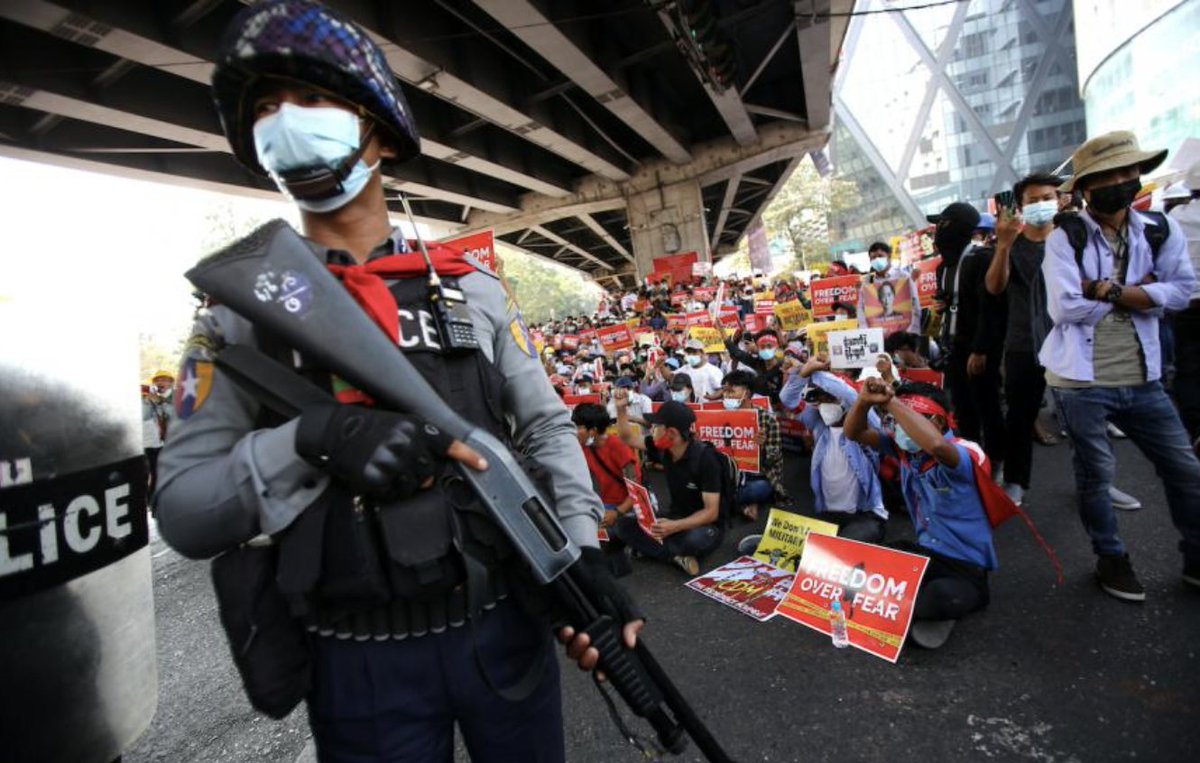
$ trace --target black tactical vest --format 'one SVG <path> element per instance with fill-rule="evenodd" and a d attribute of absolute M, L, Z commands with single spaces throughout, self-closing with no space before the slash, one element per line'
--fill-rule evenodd
<path fill-rule="evenodd" d="M 448 465 L 436 478 L 433 487 L 402 501 L 380 505 L 353 495 L 336 481 L 278 537 L 278 584 L 296 614 L 319 633 L 364 638 L 406 637 L 462 624 L 467 617 L 507 594 L 517 561 L 508 540 L 489 518 L 472 490 Z M 400 315 L 400 349 L 431 386 L 466 420 L 505 442 L 511 441 L 502 408 L 502 373 L 479 351 L 450 354 L 442 352 L 424 278 L 400 280 L 390 286 Z M 323 370 L 306 365 L 304 357 L 258 329 L 260 349 L 331 392 L 345 385 Z M 281 423 L 277 418 L 259 422 L 265 427 Z M 447 279 L 446 286 L 457 287 L 455 279 Z"/>

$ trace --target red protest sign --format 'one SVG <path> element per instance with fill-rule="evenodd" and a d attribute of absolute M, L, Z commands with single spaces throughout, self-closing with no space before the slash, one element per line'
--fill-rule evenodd
<path fill-rule="evenodd" d="M 635 513 L 639 525 L 646 534 L 652 538 L 651 529 L 657 519 L 655 515 L 652 499 L 647 489 L 640 484 L 626 478 L 625 484 L 629 494 L 633 499 L 632 509 Z M 655 538 L 656 542 L 662 543 L 662 540 Z"/>
<path fill-rule="evenodd" d="M 925 557 L 837 537 L 810 532 L 791 590 L 777 609 L 777 613 L 829 636 L 831 601 L 842 599 L 851 645 L 895 663 L 907 635 L 919 586 L 929 560 Z"/>
<path fill-rule="evenodd" d="M 722 327 L 737 329 L 740 325 L 740 320 L 738 311 L 736 307 L 722 307 L 718 317 Z"/>
<path fill-rule="evenodd" d="M 601 398 L 599 394 L 589 394 L 583 395 L 565 394 L 561 397 L 568 410 L 573 410 L 575 406 L 586 403 L 600 404 Z"/>
<path fill-rule="evenodd" d="M 755 298 L 754 305 L 754 310 L 755 314 L 766 316 L 773 315 L 776 302 L 773 298 Z"/>
<path fill-rule="evenodd" d="M 490 230 L 444 241 L 442 243 L 449 247 L 460 250 L 466 255 L 473 258 L 486 266 L 495 273 L 497 264 L 495 250 L 493 231 Z"/>
<path fill-rule="evenodd" d="M 792 573 L 761 561 L 751 556 L 742 556 L 735 560 L 686 582 L 688 587 L 761 622 L 771 619 L 775 615 L 778 603 L 784 599 L 792 581 Z"/>
<path fill-rule="evenodd" d="M 667 326 L 667 330 L 681 330 L 687 328 L 687 320 L 685 314 L 676 313 L 666 314 Z"/>
<path fill-rule="evenodd" d="M 712 442 L 718 450 L 732 457 L 741 471 L 759 473 L 758 413 L 753 410 L 701 410 L 696 412 L 696 431 L 699 439 Z"/>
<path fill-rule="evenodd" d="M 686 252 L 678 254 L 659 257 L 654 260 L 654 272 L 670 272 L 673 283 L 677 284 L 690 282 L 693 274 L 692 265 L 699 260 L 698 254 L 694 252 Z"/>
<path fill-rule="evenodd" d="M 707 311 L 695 311 L 697 312 L 686 313 L 685 318 L 687 327 L 713 327 L 711 317 Z"/>
<path fill-rule="evenodd" d="M 931 369 L 917 369 L 903 369 L 898 372 L 901 378 L 908 381 L 929 383 L 942 389 L 944 383 L 944 373 Z"/>
<path fill-rule="evenodd" d="M 613 326 L 601 328 L 595 331 L 604 350 L 610 353 L 629 348 L 634 345 L 633 337 L 626 324 L 618 324 Z"/>
<path fill-rule="evenodd" d="M 684 304 L 688 299 L 688 293 L 680 291 L 682 292 L 678 292 L 672 293 L 670 297 L 670 301 L 673 306 L 678 307 Z"/>
<path fill-rule="evenodd" d="M 578 336 L 580 341 L 584 343 L 591 344 L 597 337 L 597 331 L 594 329 L 586 329 L 579 331 Z"/>
<path fill-rule="evenodd" d="M 695 287 L 693 290 L 693 295 L 696 300 L 703 302 L 710 302 L 714 299 L 715 290 L 711 287 Z"/>
<path fill-rule="evenodd" d="M 563 349 L 572 351 L 578 349 L 580 342 L 580 336 L 571 334 L 569 335 L 562 335 L 560 339 L 561 348 Z"/>
<path fill-rule="evenodd" d="M 749 313 L 744 316 L 743 321 L 745 331 L 752 334 L 761 331 L 767 327 L 766 315 L 754 313 Z"/>
<path fill-rule="evenodd" d="M 857 306 L 859 298 L 859 287 L 860 277 L 856 275 L 847 275 L 813 280 L 810 285 L 810 292 L 813 316 L 817 318 L 832 316 L 834 312 L 834 303 Z"/>
<path fill-rule="evenodd" d="M 672 273 L 669 271 L 658 271 L 656 270 L 646 275 L 645 279 L 648 286 L 653 286 L 664 283 L 668 286 L 672 286 Z"/>
<path fill-rule="evenodd" d="M 913 266 L 913 274 L 917 281 L 918 298 L 923 306 L 931 305 L 937 290 L 936 270 L 940 266 L 942 259 L 940 255 L 932 258 L 917 261 Z"/>

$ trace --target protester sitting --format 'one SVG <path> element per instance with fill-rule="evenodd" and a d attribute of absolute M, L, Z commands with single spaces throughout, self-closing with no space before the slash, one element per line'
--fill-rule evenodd
<path fill-rule="evenodd" d="M 639 424 L 644 424 L 647 416 L 652 410 L 652 401 L 647 395 L 637 392 L 634 380 L 627 376 L 621 376 L 614 383 L 613 399 L 608 402 L 607 411 L 609 416 L 615 421 L 616 415 L 615 399 L 620 394 L 628 399 L 629 416 L 632 421 Z"/>
<path fill-rule="evenodd" d="M 695 393 L 692 384 L 691 378 L 682 372 L 678 372 L 672 376 L 672 380 L 669 387 L 670 391 L 670 400 L 685 404 L 691 404 L 700 402 L 695 397 Z"/>
<path fill-rule="evenodd" d="M 725 346 L 730 358 L 750 368 L 754 373 L 750 386 L 752 393 L 769 397 L 773 405 L 779 405 L 779 392 L 783 385 L 782 360 L 779 350 L 779 335 L 775 330 L 767 329 L 757 333 L 753 338 L 754 355 L 738 347 L 738 340 L 747 338 L 740 330 L 725 338 Z"/>
<path fill-rule="evenodd" d="M 745 474 L 744 480 L 737 492 L 736 505 L 745 517 L 752 521 L 757 520 L 760 507 L 773 501 L 785 501 L 789 497 L 782 481 L 783 455 L 778 423 L 772 411 L 751 405 L 752 385 L 756 377 L 748 371 L 737 371 L 729 374 L 723 380 L 724 397 L 723 402 L 726 410 L 755 410 L 757 414 L 760 474 Z"/>
<path fill-rule="evenodd" d="M 722 375 L 720 369 L 708 362 L 707 356 L 704 351 L 705 344 L 696 338 L 686 342 L 685 351 L 686 367 L 681 368 L 676 376 L 684 375 L 690 379 L 696 402 L 721 398 L 721 389 Z"/>
<path fill-rule="evenodd" d="M 613 421 L 604 408 L 595 404 L 585 403 L 577 406 L 571 414 L 594 485 L 604 507 L 604 513 L 600 526 L 610 531 L 610 543 L 605 549 L 614 575 L 620 577 L 631 571 L 628 559 L 624 552 L 625 544 L 617 527 L 620 518 L 631 516 L 634 500 L 625 483 L 625 478 L 640 483 L 641 475 L 636 456 L 632 449 L 618 437 L 611 437 L 607 433 Z M 640 532 L 635 516 L 632 523 L 634 531 Z"/>
<path fill-rule="evenodd" d="M 930 561 L 914 604 L 913 641 L 929 649 L 943 646 L 957 619 L 987 606 L 989 600 L 988 573 L 998 566 L 991 529 L 976 480 L 991 478 L 977 475 L 975 459 L 984 457 L 976 444 L 953 437 L 945 393 L 930 384 L 909 383 L 896 391 L 880 379 L 868 379 L 845 420 L 845 436 L 900 461 L 902 491 L 916 532 L 916 544 L 894 544 L 902 549 L 928 557 Z M 894 418 L 896 430 L 890 434 L 871 424 L 869 410 L 877 405 Z"/>
<path fill-rule="evenodd" d="M 695 413 L 684 404 L 673 401 L 664 403 L 658 412 L 650 416 L 651 431 L 643 440 L 637 437 L 630 424 L 625 399 L 617 399 L 617 430 L 623 441 L 635 449 L 644 451 L 650 459 L 664 467 L 670 498 L 670 509 L 651 526 L 649 536 L 638 527 L 628 528 L 624 520 L 617 524 L 621 539 L 636 551 L 649 558 L 673 562 L 691 576 L 699 575 L 699 561 L 718 547 L 724 537 L 720 514 L 721 464 L 714 448 L 697 440 L 694 435 Z"/>

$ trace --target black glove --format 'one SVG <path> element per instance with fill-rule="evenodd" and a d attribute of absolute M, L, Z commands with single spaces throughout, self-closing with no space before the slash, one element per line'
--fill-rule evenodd
<path fill-rule="evenodd" d="M 390 500 L 401 499 L 412 495 L 436 472 L 438 458 L 444 457 L 453 439 L 429 423 L 423 423 L 415 417 L 350 405 L 330 404 L 307 409 L 301 415 L 295 438 L 296 451 L 302 457 L 345 483 L 356 493 Z"/>
<path fill-rule="evenodd" d="M 573 568 L 576 582 L 599 612 L 613 617 L 619 627 L 635 620 L 645 620 L 645 616 L 632 598 L 617 582 L 613 576 L 606 557 L 600 549 L 591 547 L 582 547 L 580 558 Z"/>

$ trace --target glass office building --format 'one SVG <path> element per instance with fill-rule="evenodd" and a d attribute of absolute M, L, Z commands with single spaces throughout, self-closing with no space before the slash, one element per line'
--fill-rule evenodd
<path fill-rule="evenodd" d="M 837 172 L 859 183 L 863 201 L 857 208 L 837 213 L 830 225 L 835 244 L 856 239 L 882 238 L 924 225 L 924 214 L 936 212 L 952 201 L 965 200 L 986 211 L 988 198 L 1030 171 L 1055 169 L 1086 137 L 1084 106 L 1080 98 L 1074 40 L 1074 19 L 1070 0 L 980 0 L 922 8 L 903 9 L 921 2 L 859 0 L 856 11 L 896 11 L 856 16 L 850 25 L 834 90 L 835 127 L 831 152 Z"/>

